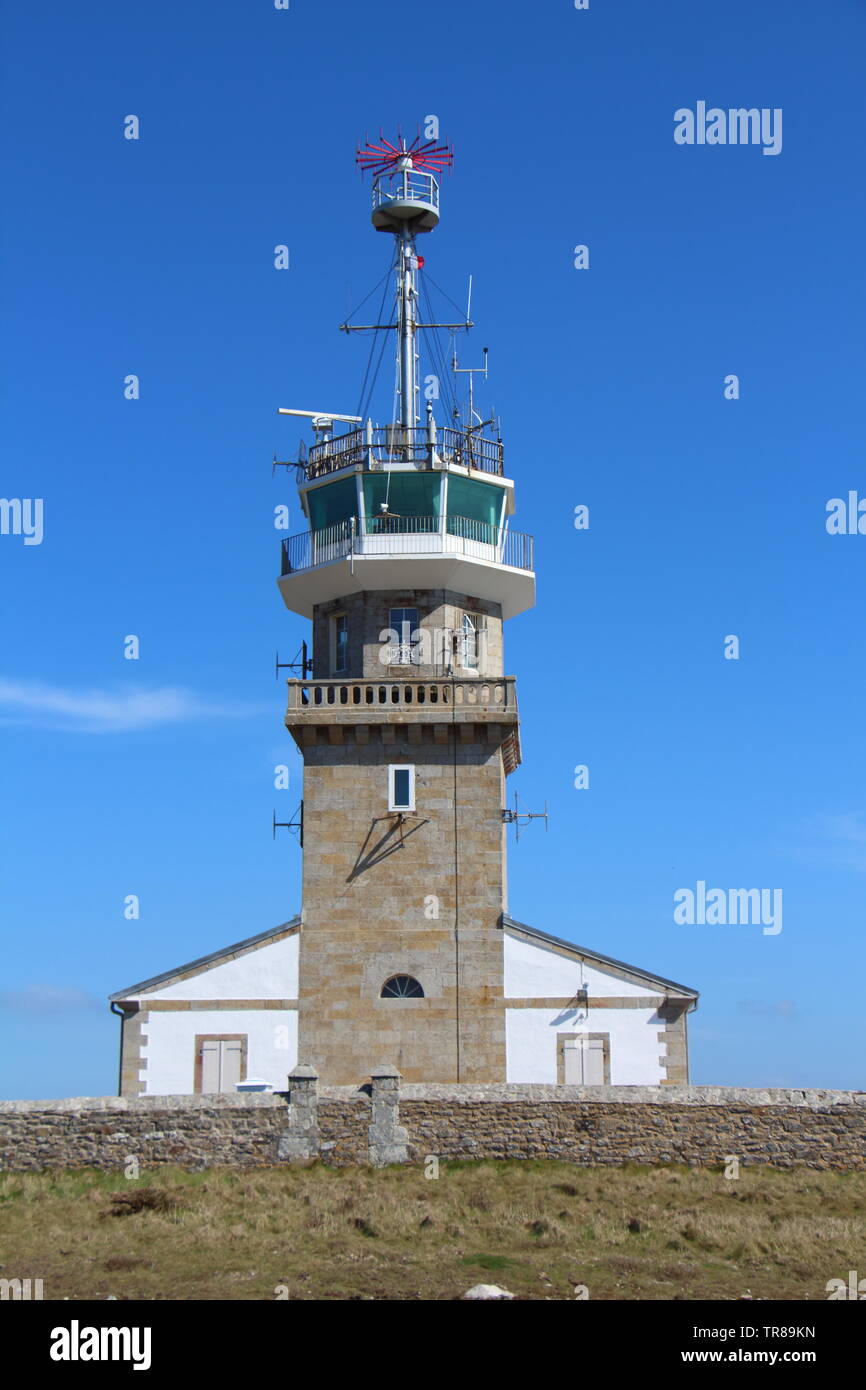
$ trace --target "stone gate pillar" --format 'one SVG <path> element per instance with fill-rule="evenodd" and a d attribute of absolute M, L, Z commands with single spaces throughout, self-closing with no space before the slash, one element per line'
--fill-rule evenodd
<path fill-rule="evenodd" d="M 318 1074 L 313 1067 L 298 1064 L 288 1076 L 290 1098 L 288 1108 L 288 1126 L 279 1139 L 277 1154 L 278 1160 L 293 1161 L 312 1159 L 318 1157 L 319 1141 L 317 1105 L 317 1088 Z"/>
<path fill-rule="evenodd" d="M 395 1066 L 382 1064 L 371 1072 L 371 1118 L 369 1128 L 369 1155 L 371 1165 L 379 1167 L 389 1164 L 406 1162 L 408 1158 L 407 1131 L 399 1125 L 399 1090 L 401 1075 Z"/>

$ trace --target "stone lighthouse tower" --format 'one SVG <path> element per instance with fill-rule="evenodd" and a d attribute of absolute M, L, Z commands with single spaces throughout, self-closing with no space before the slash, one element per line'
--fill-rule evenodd
<path fill-rule="evenodd" d="M 357 161 L 372 174 L 372 225 L 394 239 L 393 315 L 384 323 L 343 327 L 392 335 L 396 350 L 394 408 L 382 424 L 363 411 L 359 417 L 289 410 L 282 413 L 311 416 L 316 441 L 299 467 L 299 496 L 308 529 L 283 542 L 280 590 L 287 608 L 312 622 L 312 659 L 288 685 L 286 724 L 303 757 L 303 875 L 298 998 L 298 1059 L 314 1066 L 325 1084 L 354 1084 L 382 1061 L 395 1062 L 407 1081 L 486 1082 L 506 1080 L 503 918 L 506 912 L 505 779 L 520 763 L 516 683 L 503 664 L 503 624 L 535 602 L 532 541 L 512 527 L 515 488 L 505 472 L 503 446 L 474 408 L 471 372 L 468 411 L 444 407 L 435 335 L 470 327 L 430 321 L 416 239 L 439 223 L 439 172 L 451 159 L 450 148 L 419 140 L 364 146 Z"/>
<path fill-rule="evenodd" d="M 365 145 L 356 159 L 372 177 L 372 225 L 394 242 L 378 322 L 342 326 L 375 335 L 356 415 L 288 408 L 280 413 L 309 418 L 316 441 L 296 463 L 305 530 L 283 541 L 279 588 L 287 608 L 312 624 L 312 660 L 305 641 L 297 678 L 289 680 L 286 724 L 303 757 L 301 914 L 112 994 L 112 1010 L 121 1016 L 121 1090 L 124 1095 L 193 1094 L 274 1088 L 298 1065 L 312 1065 L 323 1084 L 356 1086 L 395 1064 L 406 1082 L 662 1086 L 689 1082 L 686 1016 L 698 1004 L 696 990 L 513 918 L 507 906 L 505 779 L 521 762 L 516 686 L 503 661 L 504 623 L 535 604 L 532 539 L 513 528 L 514 492 L 497 427 L 475 409 L 474 368 L 458 368 L 455 335 L 471 328 L 470 311 L 456 324 L 437 311 L 417 240 L 439 224 L 439 172 L 452 161 L 450 147 L 418 139 Z M 387 413 L 376 419 L 377 372 L 390 341 L 394 349 L 394 392 Z M 571 902 L 552 907 L 565 930 L 579 909 Z M 467 379 L 469 401 L 460 401 L 455 382 Z M 391 313 L 384 310 L 389 282 L 395 287 Z"/>

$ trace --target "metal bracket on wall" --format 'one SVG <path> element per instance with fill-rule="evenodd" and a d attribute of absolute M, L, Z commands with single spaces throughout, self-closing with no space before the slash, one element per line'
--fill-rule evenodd
<path fill-rule="evenodd" d="M 514 793 L 514 809 L 506 808 L 502 810 L 502 819 L 505 824 L 514 824 L 516 837 L 519 842 L 521 825 L 526 825 L 534 819 L 544 819 L 546 831 L 548 827 L 548 819 L 547 802 L 543 812 L 534 812 L 521 810 L 518 805 L 519 800 L 516 792 Z"/>
<path fill-rule="evenodd" d="M 299 840 L 300 847 L 303 848 L 304 818 L 304 803 L 302 799 L 295 813 L 296 818 L 288 822 L 276 822 L 274 811 L 272 815 L 272 826 L 273 838 L 275 839 L 276 828 L 285 828 L 291 831 L 297 831 Z"/>
<path fill-rule="evenodd" d="M 279 679 L 279 669 L 288 669 L 299 672 L 301 680 L 312 674 L 313 664 L 312 658 L 308 657 L 307 641 L 303 641 L 300 648 L 293 661 L 289 663 L 280 663 L 278 650 L 275 654 L 275 678 Z"/>

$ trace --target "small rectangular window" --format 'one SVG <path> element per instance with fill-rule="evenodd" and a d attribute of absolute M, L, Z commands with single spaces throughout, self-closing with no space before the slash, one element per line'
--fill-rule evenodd
<path fill-rule="evenodd" d="M 460 665 L 471 671 L 478 671 L 478 636 L 481 625 L 479 621 L 479 613 L 464 613 L 460 633 Z"/>
<path fill-rule="evenodd" d="M 486 620 L 483 615 L 476 613 L 464 612 L 459 636 L 460 664 L 465 669 L 478 670 L 479 662 L 482 647 L 486 634 L 485 628 Z"/>
<path fill-rule="evenodd" d="M 348 668 L 348 619 L 346 614 L 339 614 L 332 619 L 332 634 L 333 654 L 332 667 L 334 674 L 344 674 Z"/>
<path fill-rule="evenodd" d="M 418 610 L 414 608 L 391 608 L 389 612 L 389 627 L 395 635 L 396 641 L 389 651 L 390 661 L 386 664 L 397 665 L 410 665 L 413 660 L 413 645 L 414 635 L 418 629 Z"/>
<path fill-rule="evenodd" d="M 389 770 L 389 780 L 388 791 L 389 803 L 388 807 L 389 811 L 415 811 L 415 790 L 414 765 L 390 765 Z"/>

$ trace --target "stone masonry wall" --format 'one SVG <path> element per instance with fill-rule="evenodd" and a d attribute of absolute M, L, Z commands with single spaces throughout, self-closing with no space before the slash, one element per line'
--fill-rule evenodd
<path fill-rule="evenodd" d="M 339 675 L 348 680 L 360 678 L 389 679 L 410 677 L 424 680 L 441 679 L 449 664 L 444 658 L 442 634 L 461 630 L 464 612 L 480 614 L 486 619 L 485 635 L 478 645 L 478 671 L 457 665 L 456 675 L 501 676 L 503 672 L 503 624 L 500 605 L 448 590 L 405 589 L 361 592 L 316 605 L 313 620 L 313 679 L 339 678 L 331 668 L 330 621 L 337 613 L 346 614 L 348 634 L 347 670 Z M 430 633 L 429 646 L 415 648 L 416 661 L 409 667 L 384 665 L 379 659 L 384 645 L 379 635 L 390 628 L 390 613 L 393 608 L 415 608 L 418 612 L 418 629 Z M 429 652 L 432 660 L 422 663 L 418 657 Z"/>
<path fill-rule="evenodd" d="M 441 742 L 431 725 L 383 726 L 381 736 L 362 746 L 326 741 L 304 744 L 304 841 L 303 877 L 304 929 L 300 939 L 299 1056 L 336 1082 L 349 1084 L 386 1058 L 414 1081 L 493 1081 L 506 1075 L 502 913 L 505 906 L 503 764 L 499 743 L 487 743 L 483 726 L 443 724 Z M 412 763 L 416 771 L 416 810 L 401 824 L 387 812 L 388 764 Z M 419 980 L 424 997 L 382 1000 L 382 987 L 391 976 L 404 974 Z"/>
<path fill-rule="evenodd" d="M 400 1084 L 394 1072 L 384 1068 L 366 1089 L 315 1086 L 293 1108 L 279 1095 L 110 1098 L 0 1102 L 0 1171 L 20 1171 L 67 1167 L 92 1167 L 121 1172 L 129 1156 L 138 1158 L 142 1171 L 161 1165 L 255 1167 L 288 1161 L 313 1157 L 291 1135 L 314 1133 L 314 1150 L 323 1161 L 337 1165 L 401 1161 L 422 1162 L 428 1154 L 446 1159 L 553 1158 L 588 1165 L 679 1163 L 713 1167 L 733 1153 L 744 1163 L 854 1170 L 866 1164 L 866 1092 L 767 1091 L 677 1086 L 659 1088 L 491 1085 L 475 1086 Z M 318 1117 L 311 1130 L 309 1119 L 310 1094 Z"/>

